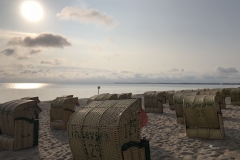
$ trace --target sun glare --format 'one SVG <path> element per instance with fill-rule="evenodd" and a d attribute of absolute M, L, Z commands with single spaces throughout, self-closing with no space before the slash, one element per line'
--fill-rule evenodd
<path fill-rule="evenodd" d="M 6 88 L 15 89 L 35 89 L 42 88 L 48 86 L 48 84 L 42 83 L 6 83 L 5 86 Z"/>
<path fill-rule="evenodd" d="M 43 12 L 42 8 L 40 4 L 34 1 L 27 1 L 23 3 L 21 7 L 21 10 L 23 17 L 30 21 L 34 22 L 38 21 L 42 18 L 43 14 Z"/>

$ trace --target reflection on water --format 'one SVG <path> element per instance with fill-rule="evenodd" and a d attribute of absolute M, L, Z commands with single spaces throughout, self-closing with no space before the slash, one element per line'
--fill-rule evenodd
<path fill-rule="evenodd" d="M 4 84 L 5 89 L 6 88 L 13 89 L 37 89 L 45 87 L 49 85 L 50 84 L 42 83 L 8 83 Z"/>

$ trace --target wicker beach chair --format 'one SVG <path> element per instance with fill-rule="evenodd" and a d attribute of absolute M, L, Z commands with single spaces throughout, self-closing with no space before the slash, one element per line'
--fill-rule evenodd
<path fill-rule="evenodd" d="M 231 104 L 231 105 L 240 106 L 240 88 L 234 88 L 230 90 Z"/>
<path fill-rule="evenodd" d="M 75 112 L 70 118 L 68 125 L 68 138 L 70 147 L 72 154 L 73 160 L 81 160 L 85 159 L 98 160 L 140 160 L 144 159 L 151 153 L 145 154 L 145 150 L 148 148 L 149 153 L 149 145 L 144 146 L 140 138 L 140 119 L 141 103 L 141 99 L 125 99 L 123 100 L 116 100 L 94 101 L 88 104 L 84 107 Z M 132 155 L 137 158 L 133 159 L 131 157 Z M 133 143 L 136 145 L 131 146 Z M 128 148 L 129 144 L 131 149 Z"/>
<path fill-rule="evenodd" d="M 199 94 L 199 92 L 195 91 L 186 91 L 182 92 L 176 92 L 173 97 L 174 102 L 174 106 L 177 119 L 176 118 L 177 124 L 182 124 L 182 125 L 184 124 L 183 111 L 183 100 L 186 96 L 195 95 Z"/>
<path fill-rule="evenodd" d="M 221 109 L 226 109 L 226 101 L 225 103 L 226 95 L 226 89 L 224 88 L 214 88 L 209 90 L 214 91 L 219 91 L 221 98 L 220 102 L 221 104 Z"/>
<path fill-rule="evenodd" d="M 73 95 L 66 95 L 68 96 L 64 96 L 58 97 L 52 101 L 51 105 L 50 114 L 50 126 L 52 129 L 65 130 L 67 129 L 67 124 L 70 117 L 75 111 L 75 106 L 78 102 L 78 97 L 73 97 Z"/>
<path fill-rule="evenodd" d="M 39 118 L 39 114 L 43 111 L 42 110 L 38 105 L 36 105 L 34 111 L 34 116 L 35 114 L 34 119 L 38 119 Z M 28 97 L 24 97 L 20 99 L 23 100 L 33 100 L 37 102 L 38 103 L 40 103 L 39 97 L 34 97 L 30 96 Z"/>
<path fill-rule="evenodd" d="M 220 95 L 214 94 L 210 94 L 212 95 L 204 95 L 186 96 L 183 101 L 184 119 L 185 124 L 186 128 L 186 135 L 191 138 L 196 138 L 215 139 L 223 139 L 224 135 L 223 121 L 222 119 L 221 110 L 219 104 L 219 99 L 221 99 Z"/>
<path fill-rule="evenodd" d="M 0 105 L 0 147 L 1 147 L 7 150 L 18 150 L 32 147 L 38 144 L 38 139 L 39 121 L 38 119 L 34 119 L 34 113 L 37 102 L 34 100 L 27 100 L 24 99 L 20 100 L 15 100 L 4 103 Z"/>
<path fill-rule="evenodd" d="M 169 91 L 165 91 L 166 104 L 167 103 L 168 103 L 170 108 L 170 110 L 175 110 L 173 98 L 173 96 L 175 93 L 175 91 L 173 90 Z"/>
<path fill-rule="evenodd" d="M 103 94 L 95 95 L 93 96 L 88 99 L 87 104 L 88 104 L 93 101 L 97 101 L 110 100 L 117 100 L 118 99 L 118 95 L 116 94 L 102 93 Z"/>
<path fill-rule="evenodd" d="M 131 99 L 132 97 L 132 93 L 123 93 L 118 95 L 118 99 Z"/>
<path fill-rule="evenodd" d="M 149 91 L 144 93 L 144 101 L 145 111 L 148 113 L 163 113 L 163 104 L 166 103 L 165 92 L 164 92 Z"/>

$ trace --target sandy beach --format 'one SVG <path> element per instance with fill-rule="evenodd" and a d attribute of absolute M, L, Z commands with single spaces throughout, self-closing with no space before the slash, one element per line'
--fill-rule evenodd
<path fill-rule="evenodd" d="M 222 140 L 193 139 L 186 137 L 185 126 L 176 123 L 176 116 L 174 110 L 170 110 L 168 105 L 164 105 L 163 114 L 148 113 L 149 122 L 142 130 L 142 137 L 146 137 L 150 142 L 151 159 L 154 160 L 167 159 L 165 160 L 192 159 L 222 159 L 220 160 L 240 159 L 240 106 L 233 106 L 229 104 L 229 100 L 227 97 L 227 109 L 222 109 L 223 116 L 225 135 L 224 139 Z M 8 151 L 0 148 L 0 160 L 35 160 L 39 159 L 60 160 L 70 160 L 72 157 L 67 137 L 68 137 L 66 130 L 52 130 L 49 126 L 49 113 L 51 101 L 42 101 L 39 105 L 43 110 L 39 116 L 40 121 L 39 132 L 39 144 L 32 148 L 15 151 Z M 80 107 L 84 106 L 86 104 L 87 98 L 79 99 Z M 133 95 L 136 98 L 141 97 L 143 101 L 143 94 Z"/>

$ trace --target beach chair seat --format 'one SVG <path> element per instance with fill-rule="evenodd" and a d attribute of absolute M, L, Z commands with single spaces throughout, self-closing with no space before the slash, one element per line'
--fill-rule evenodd
<path fill-rule="evenodd" d="M 210 94 L 212 95 L 204 95 L 186 96 L 184 99 L 183 105 L 184 113 L 184 121 L 186 129 L 186 135 L 191 138 L 196 138 L 215 139 L 223 139 L 224 135 L 225 135 L 223 125 L 223 123 L 220 106 L 218 102 L 221 98 L 219 95 L 215 94 Z"/>
<path fill-rule="evenodd" d="M 132 142 L 140 143 L 141 140 L 140 135 L 140 121 L 141 103 L 141 99 L 139 98 L 137 99 L 109 100 L 101 101 L 94 101 L 88 104 L 84 107 L 76 111 L 70 118 L 68 125 L 68 139 L 73 159 L 78 160 L 86 159 L 99 160 L 123 160 L 123 154 L 122 147 L 125 143 Z"/>
<path fill-rule="evenodd" d="M 28 100 L 22 99 L 20 100 L 15 100 L 4 103 L 0 105 L 0 147 L 1 147 L 8 150 L 18 150 L 32 147 L 38 144 L 38 139 L 39 121 L 38 119 L 34 119 L 34 109 L 38 103 L 34 100 Z"/>
<path fill-rule="evenodd" d="M 135 142 L 129 141 L 131 142 L 126 143 L 122 146 L 123 158 L 123 160 L 149 160 L 151 159 L 150 154 L 150 150 L 149 141 L 147 139 L 143 138 L 143 140 L 142 138 L 139 144 L 139 142 Z"/>
<path fill-rule="evenodd" d="M 51 102 L 50 117 L 50 126 L 52 129 L 65 130 L 67 129 L 67 124 L 70 117 L 75 111 L 75 105 L 76 105 L 78 101 L 78 97 L 73 97 L 73 95 L 68 95 L 70 96 L 64 96 L 58 97 Z"/>
<path fill-rule="evenodd" d="M 144 93 L 144 107 L 146 108 L 144 108 L 147 113 L 163 113 L 163 104 L 166 103 L 165 93 L 164 92 L 150 91 L 149 91 Z"/>

